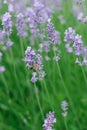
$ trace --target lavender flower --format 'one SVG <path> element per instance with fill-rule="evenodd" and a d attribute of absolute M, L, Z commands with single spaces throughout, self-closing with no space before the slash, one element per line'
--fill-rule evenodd
<path fill-rule="evenodd" d="M 0 44 L 4 44 L 4 43 L 7 39 L 7 35 L 5 31 L 1 30 L 0 31 Z"/>
<path fill-rule="evenodd" d="M 6 41 L 6 42 L 3 47 L 3 50 L 8 50 L 13 44 L 14 43 L 10 40 Z"/>
<path fill-rule="evenodd" d="M 26 37 L 27 35 L 27 30 L 24 18 L 24 15 L 21 13 L 20 12 L 17 16 L 17 21 L 16 26 L 18 34 L 18 36 L 22 37 Z"/>
<path fill-rule="evenodd" d="M 47 22 L 48 19 L 51 15 L 50 11 L 48 9 L 44 4 L 43 2 L 39 1 L 34 1 L 34 4 L 32 8 L 27 8 L 26 12 L 25 16 L 26 14 L 26 20 L 29 24 L 31 31 L 32 34 L 37 36 L 42 39 L 44 38 L 44 34 L 43 36 L 42 32 L 40 32 L 40 29 L 39 31 L 38 26 L 40 26 Z"/>
<path fill-rule="evenodd" d="M 82 12 L 80 13 L 79 14 L 77 18 L 78 21 L 82 21 L 83 19 L 83 13 Z"/>
<path fill-rule="evenodd" d="M 50 46 L 49 41 L 45 41 L 44 43 L 40 44 L 40 47 L 38 51 L 40 52 L 44 52 L 48 53 L 50 50 Z"/>
<path fill-rule="evenodd" d="M 78 57 L 81 53 L 81 49 L 83 45 L 82 36 L 77 34 L 75 37 L 74 44 L 73 46 L 76 54 Z"/>
<path fill-rule="evenodd" d="M 32 33 L 35 34 L 37 29 L 37 22 L 36 18 L 37 20 L 35 12 L 33 8 L 27 8 L 26 12 L 25 16 L 26 14 L 26 21 L 28 22 Z"/>
<path fill-rule="evenodd" d="M 87 66 L 87 46 L 85 46 L 81 48 L 81 52 L 82 60 L 79 60 L 79 58 L 76 58 L 76 63 L 81 66 Z"/>
<path fill-rule="evenodd" d="M 56 44 L 55 38 L 54 34 L 55 36 L 55 29 L 54 24 L 50 22 L 51 20 L 49 18 L 48 22 L 47 27 L 48 38 L 51 44 Z"/>
<path fill-rule="evenodd" d="M 46 119 L 44 121 L 44 125 L 43 123 L 44 130 L 54 130 L 52 128 L 54 124 L 55 122 L 56 124 L 56 119 L 54 115 L 54 112 L 50 112 L 46 115 Z"/>
<path fill-rule="evenodd" d="M 66 117 L 68 113 L 67 109 L 68 111 L 68 103 L 65 101 L 64 100 L 61 104 L 61 109 L 63 110 L 62 115 L 64 117 Z"/>
<path fill-rule="evenodd" d="M 45 76 L 46 75 L 44 71 L 43 70 L 42 57 L 40 54 L 36 53 L 36 51 L 32 50 L 32 48 L 31 47 L 27 47 L 26 51 L 25 52 L 25 60 L 27 64 L 28 69 L 36 71 L 32 73 L 32 77 L 31 80 L 33 83 L 37 81 L 38 80 L 42 80 Z"/>
<path fill-rule="evenodd" d="M 34 72 L 32 74 L 31 82 L 34 83 L 38 80 L 37 74 L 38 73 Z"/>
<path fill-rule="evenodd" d="M 7 12 L 3 15 L 2 19 L 3 31 L 5 31 L 5 33 L 9 36 L 12 32 L 12 23 L 11 16 L 9 12 Z"/>
<path fill-rule="evenodd" d="M 72 46 L 70 45 L 74 42 L 75 36 L 75 30 L 73 30 L 70 26 L 66 31 L 65 29 L 65 33 L 63 34 L 65 34 L 64 41 L 66 42 L 66 46 L 67 52 L 71 53 L 73 50 Z"/>
<path fill-rule="evenodd" d="M 0 62 L 2 59 L 2 52 L 0 52 Z"/>
<path fill-rule="evenodd" d="M 4 66 L 0 66 L 0 73 L 1 73 L 5 71 L 5 67 Z"/>
<path fill-rule="evenodd" d="M 25 6 L 24 1 L 19 0 L 15 1 L 17 0 L 4 0 L 4 4 L 7 4 L 8 8 L 8 10 L 9 12 L 17 14 L 21 12 L 22 13 L 26 12 L 25 11 Z"/>
<path fill-rule="evenodd" d="M 48 19 L 47 30 L 49 42 L 52 44 L 60 44 L 61 42 L 60 37 L 60 33 L 57 31 L 56 31 L 53 23 L 51 23 L 51 19 Z"/>
<path fill-rule="evenodd" d="M 57 54 L 56 56 L 54 56 L 53 60 L 57 62 L 58 60 L 59 62 L 60 58 Z"/>

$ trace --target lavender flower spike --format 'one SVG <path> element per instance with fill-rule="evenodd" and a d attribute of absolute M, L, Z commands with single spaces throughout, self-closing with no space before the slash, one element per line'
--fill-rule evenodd
<path fill-rule="evenodd" d="M 18 34 L 18 36 L 23 37 L 27 37 L 27 29 L 26 24 L 24 19 L 24 15 L 21 13 L 20 12 L 17 16 L 17 21 L 16 26 Z"/>
<path fill-rule="evenodd" d="M 10 35 L 12 31 L 12 23 L 11 16 L 9 12 L 7 12 L 3 15 L 2 19 L 3 31 L 6 31 L 4 32 L 8 35 Z"/>
<path fill-rule="evenodd" d="M 43 70 L 42 57 L 40 54 L 36 53 L 36 52 L 34 49 L 33 51 L 31 47 L 27 47 L 26 51 L 25 52 L 25 60 L 27 64 L 26 66 L 27 66 L 29 70 L 33 70 L 34 72 L 32 74 L 31 82 L 33 83 L 37 81 L 38 80 L 42 80 L 45 76 L 46 75 L 44 71 Z"/>
<path fill-rule="evenodd" d="M 77 34 L 75 37 L 74 45 L 73 46 L 76 54 L 78 57 L 81 53 L 81 50 L 83 46 L 82 36 Z"/>
<path fill-rule="evenodd" d="M 52 128 L 54 124 L 55 122 L 56 124 L 56 119 L 54 115 L 54 112 L 50 112 L 46 115 L 46 119 L 44 121 L 44 125 L 43 123 L 44 130 L 54 130 Z"/>
<path fill-rule="evenodd" d="M 51 21 L 51 19 L 48 19 L 47 30 L 49 42 L 52 44 L 60 44 L 61 40 L 60 42 L 60 34 L 57 30 L 56 32 L 54 25 Z"/>
<path fill-rule="evenodd" d="M 63 34 L 65 34 L 64 41 L 66 42 L 66 46 L 67 52 L 71 53 L 73 50 L 72 45 L 71 45 L 73 41 L 74 43 L 75 35 L 75 30 L 73 30 L 70 26 L 66 31 L 65 29 L 65 33 Z"/>
<path fill-rule="evenodd" d="M 68 105 L 67 101 L 63 101 L 61 104 L 61 109 L 63 110 L 62 115 L 64 117 L 66 117 L 68 113 L 67 109 L 68 111 Z"/>

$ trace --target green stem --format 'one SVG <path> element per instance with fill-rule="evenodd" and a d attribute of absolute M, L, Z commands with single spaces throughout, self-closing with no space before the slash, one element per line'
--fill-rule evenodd
<path fill-rule="evenodd" d="M 40 111 L 43 121 L 44 120 L 44 116 L 42 108 L 40 102 L 37 90 L 36 84 L 34 82 L 35 92 L 35 93 L 37 101 Z"/>

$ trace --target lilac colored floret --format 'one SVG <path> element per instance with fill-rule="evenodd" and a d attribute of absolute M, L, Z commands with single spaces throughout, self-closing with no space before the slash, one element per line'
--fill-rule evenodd
<path fill-rule="evenodd" d="M 18 36 L 23 37 L 27 37 L 27 29 L 26 24 L 24 19 L 24 15 L 21 13 L 20 12 L 17 16 L 17 18 L 16 27 Z"/>
<path fill-rule="evenodd" d="M 65 29 L 65 34 L 64 32 L 65 36 L 64 41 L 67 43 L 72 43 L 74 41 L 75 35 L 75 31 L 76 30 L 72 29 L 72 27 L 69 27 L 66 31 Z"/>
<path fill-rule="evenodd" d="M 9 12 L 7 12 L 3 15 L 2 19 L 3 31 L 5 31 L 6 34 L 9 35 L 12 33 L 12 23 L 11 16 Z"/>
<path fill-rule="evenodd" d="M 75 52 L 75 54 L 79 56 L 81 54 L 81 50 L 83 46 L 82 36 L 77 34 L 75 37 L 74 41 L 74 45 L 73 45 Z"/>
<path fill-rule="evenodd" d="M 73 50 L 72 42 L 73 43 L 75 39 L 75 30 L 70 27 L 66 30 L 65 31 L 64 35 L 65 34 L 64 40 L 66 43 L 65 48 L 66 46 L 67 52 L 71 53 Z"/>
<path fill-rule="evenodd" d="M 55 122 L 56 124 L 56 119 L 54 115 L 54 112 L 50 112 L 46 115 L 46 119 L 44 121 L 44 125 L 43 123 L 44 130 L 54 130 L 52 128 L 54 124 Z"/>

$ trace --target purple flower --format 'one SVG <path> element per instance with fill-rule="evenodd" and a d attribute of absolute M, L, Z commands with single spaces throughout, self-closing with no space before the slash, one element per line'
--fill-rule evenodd
<path fill-rule="evenodd" d="M 4 66 L 0 66 L 0 73 L 1 73 L 5 71 L 5 67 Z"/>
<path fill-rule="evenodd" d="M 37 20 L 36 15 L 33 8 L 27 8 L 26 12 L 25 16 L 26 14 L 26 20 L 29 24 L 31 31 L 33 34 L 36 33 L 37 27 Z"/>
<path fill-rule="evenodd" d="M 65 29 L 65 33 L 63 34 L 65 34 L 64 41 L 66 42 L 66 46 L 67 52 L 71 53 L 73 50 L 72 46 L 70 45 L 74 42 L 75 38 L 75 30 L 73 30 L 70 26 L 66 31 Z"/>
<path fill-rule="evenodd" d="M 34 83 L 38 80 L 37 75 L 36 71 L 35 73 L 34 71 L 32 74 L 31 82 Z"/>
<path fill-rule="evenodd" d="M 13 44 L 14 43 L 10 40 L 6 41 L 6 42 L 3 47 L 3 50 L 8 50 Z"/>
<path fill-rule="evenodd" d="M 83 46 L 85 47 L 82 47 L 81 51 L 82 61 L 79 60 L 79 58 L 76 58 L 76 63 L 81 66 L 87 66 L 87 46 Z"/>
<path fill-rule="evenodd" d="M 48 61 L 50 60 L 50 57 L 49 56 L 45 56 L 45 60 Z"/>
<path fill-rule="evenodd" d="M 35 62 L 35 51 L 30 48 L 32 47 L 27 47 L 26 51 L 25 52 L 25 61 L 27 62 L 27 66 L 29 70 L 34 64 Z"/>
<path fill-rule="evenodd" d="M 82 21 L 83 19 L 83 13 L 82 12 L 80 13 L 79 14 L 77 18 L 78 21 Z"/>
<path fill-rule="evenodd" d="M 0 44 L 4 44 L 5 41 L 7 41 L 7 35 L 5 31 L 1 30 L 0 31 Z"/>
<path fill-rule="evenodd" d="M 21 13 L 25 12 L 25 6 L 24 1 L 18 0 L 4 0 L 4 3 L 7 4 L 8 8 L 8 10 L 9 12 L 17 14 L 21 12 Z"/>
<path fill-rule="evenodd" d="M 81 53 L 81 49 L 83 45 L 82 36 L 77 34 L 75 37 L 74 41 L 74 45 L 73 45 L 75 52 L 75 53 L 78 57 Z"/>
<path fill-rule="evenodd" d="M 18 36 L 23 37 L 27 37 L 27 29 L 26 24 L 24 19 L 24 15 L 21 13 L 20 12 L 17 16 L 16 28 L 18 33 L 17 32 Z"/>
<path fill-rule="evenodd" d="M 2 55 L 3 55 L 1 51 L 0 54 L 0 63 L 2 59 Z"/>
<path fill-rule="evenodd" d="M 49 41 L 45 41 L 44 43 L 40 44 L 40 47 L 38 51 L 40 52 L 44 52 L 48 53 L 50 50 L 50 46 Z"/>
<path fill-rule="evenodd" d="M 56 56 L 54 56 L 53 60 L 57 62 L 58 60 L 59 62 L 60 58 L 57 54 Z"/>
<path fill-rule="evenodd" d="M 44 121 L 44 125 L 43 123 L 44 130 L 52 130 L 52 128 L 54 124 L 55 122 L 56 124 L 56 119 L 54 115 L 54 112 L 50 112 L 46 115 L 46 119 Z"/>
<path fill-rule="evenodd" d="M 49 42 L 52 44 L 60 44 L 61 43 L 60 38 L 60 33 L 57 31 L 56 31 L 53 23 L 51 23 L 51 19 L 48 19 L 47 30 Z"/>
<path fill-rule="evenodd" d="M 28 69 L 33 70 L 35 71 L 32 73 L 32 77 L 31 80 L 33 83 L 37 81 L 38 80 L 42 80 L 45 76 L 46 75 L 44 71 L 43 70 L 42 57 L 40 54 L 36 53 L 36 51 L 32 50 L 32 48 L 31 47 L 27 47 L 26 51 L 25 52 L 25 60 L 27 64 Z"/>
<path fill-rule="evenodd" d="M 68 103 L 65 101 L 64 100 L 61 104 L 61 109 L 63 110 L 62 115 L 62 116 L 66 117 L 68 113 L 67 109 L 68 111 Z"/>
<path fill-rule="evenodd" d="M 3 31 L 5 31 L 5 33 L 9 36 L 12 32 L 12 23 L 11 16 L 9 12 L 7 12 L 3 15 L 2 19 Z"/>

